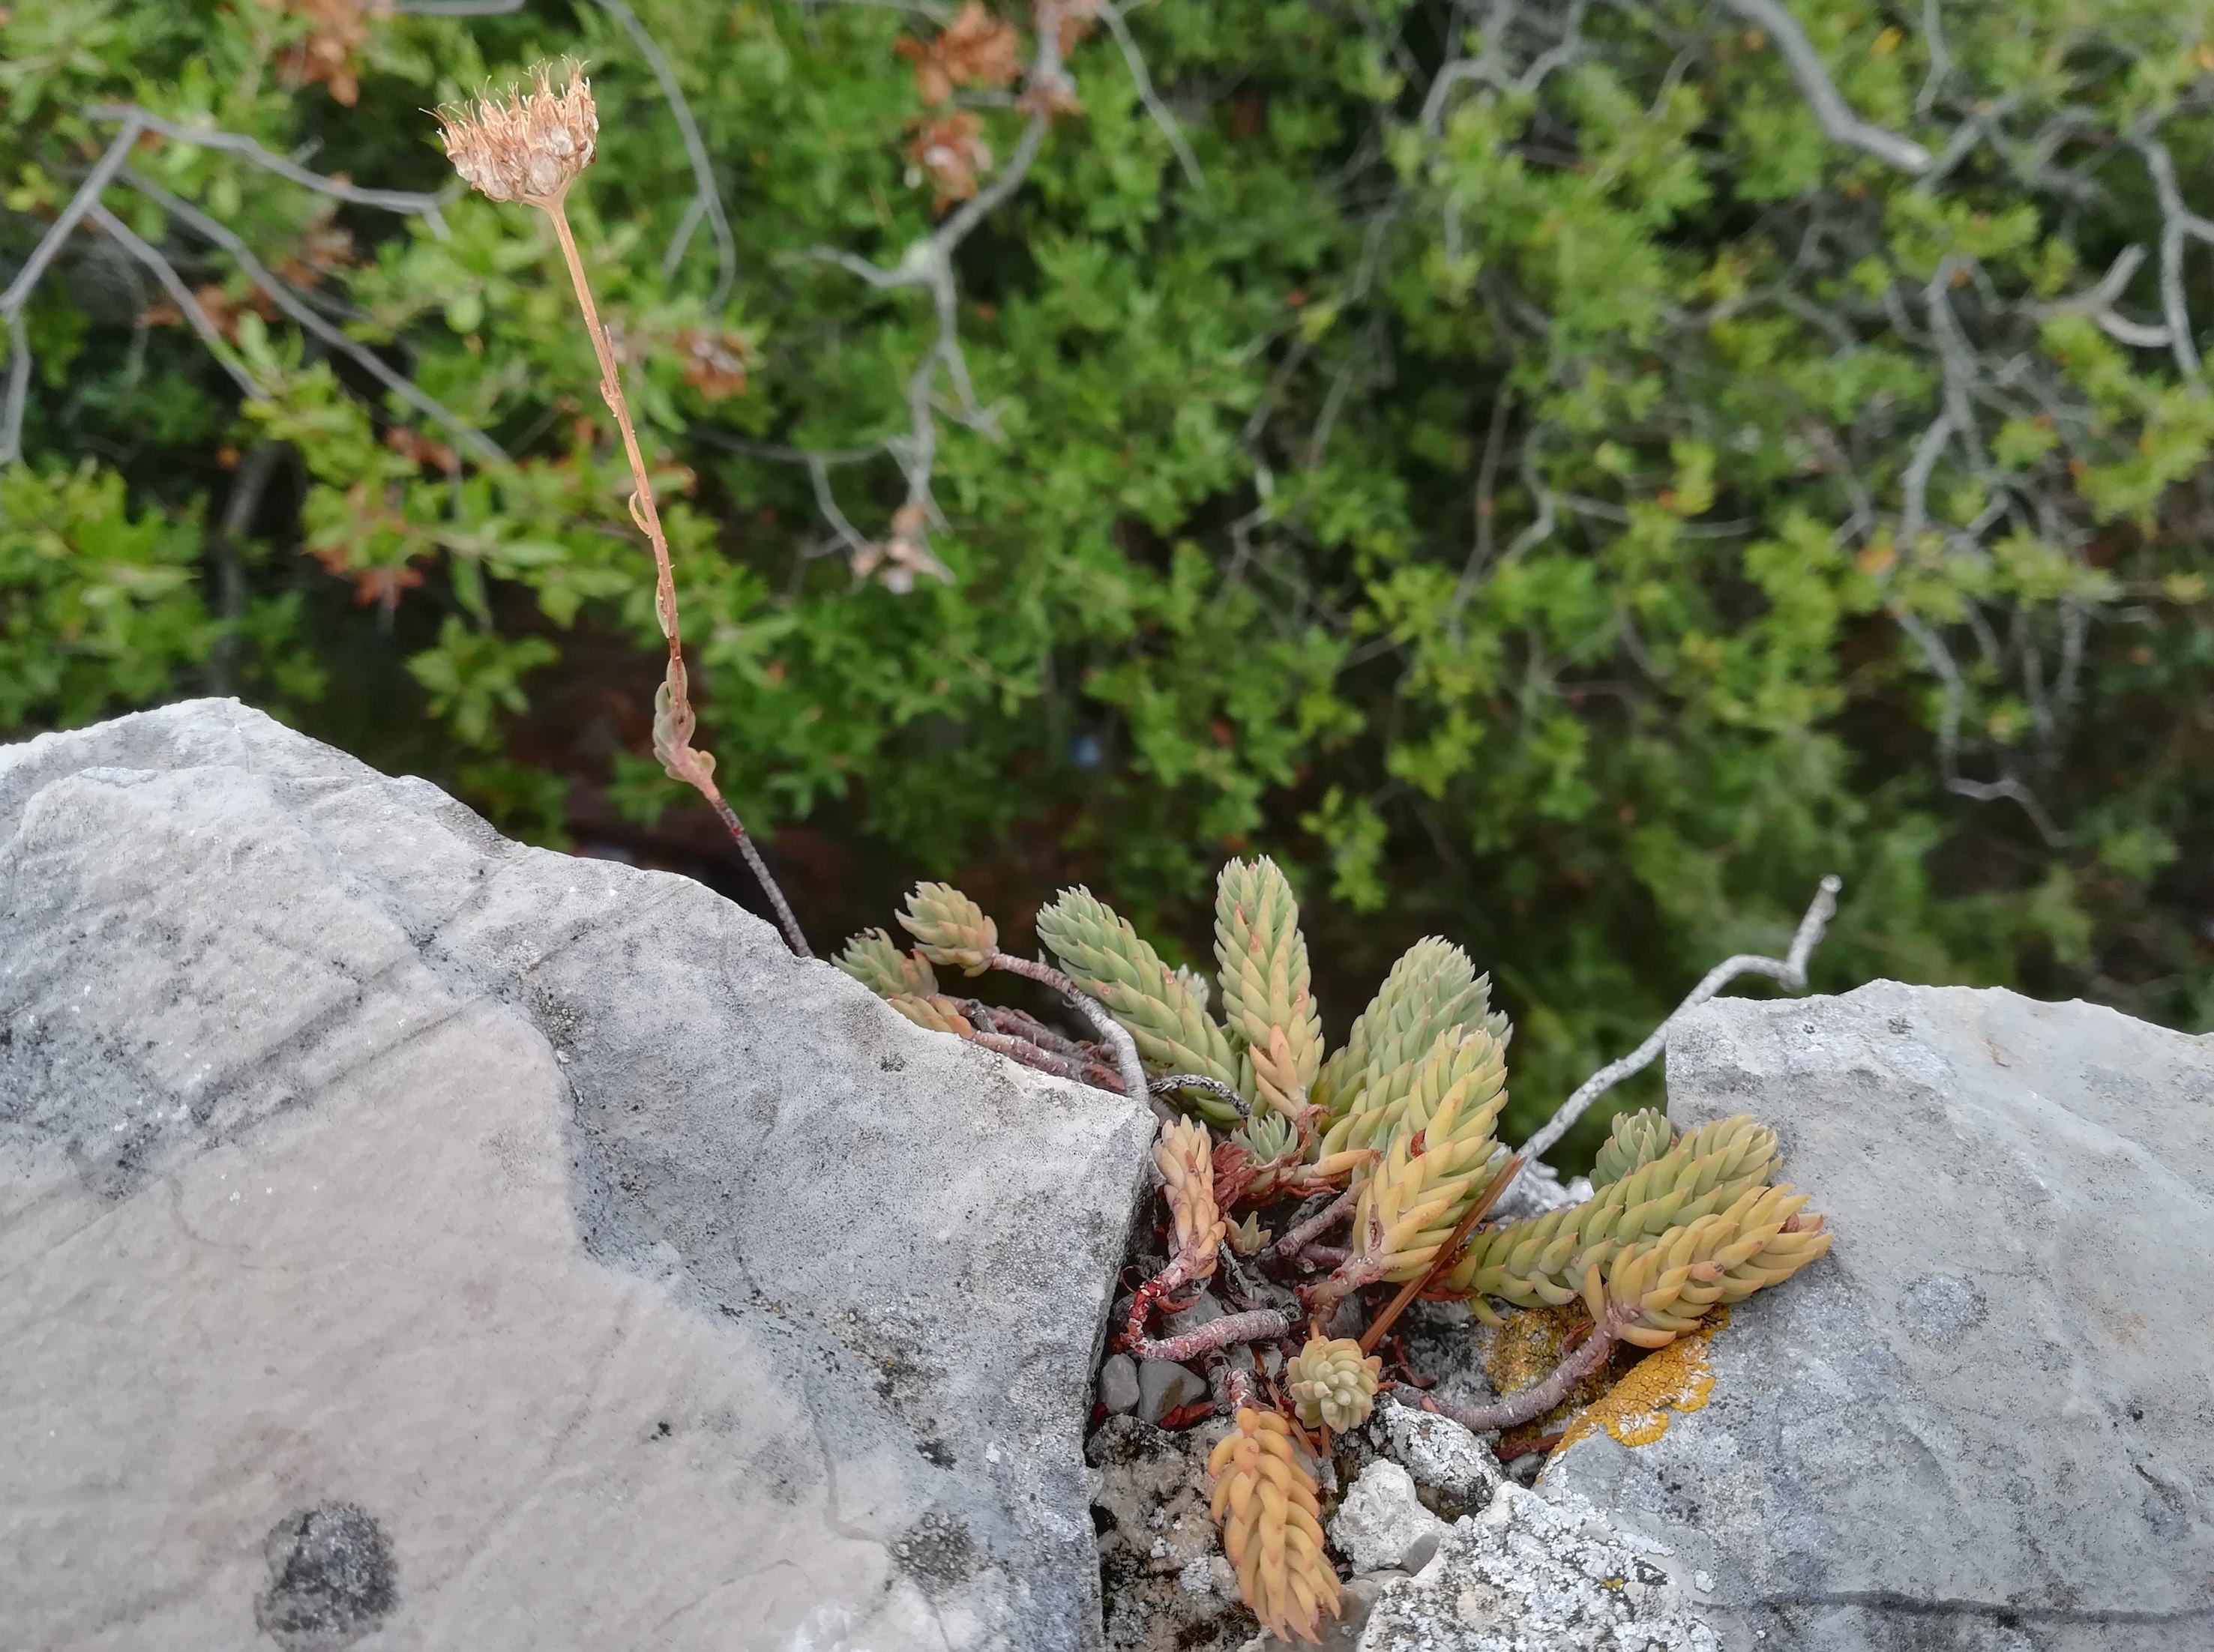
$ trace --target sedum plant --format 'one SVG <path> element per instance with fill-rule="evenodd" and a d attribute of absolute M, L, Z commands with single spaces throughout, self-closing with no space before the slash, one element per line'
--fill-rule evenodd
<path fill-rule="evenodd" d="M 1292 1442 L 1297 1429 L 1359 1427 L 1386 1381 L 1379 1344 L 1415 1295 L 1466 1301 L 1478 1319 L 1499 1324 L 1500 1308 L 1582 1306 L 1590 1322 L 1549 1376 L 1488 1406 L 1432 1405 L 1477 1430 L 1507 1428 L 1551 1411 L 1620 1346 L 1659 1349 L 1697 1327 L 1709 1312 L 1787 1278 L 1827 1251 L 1832 1237 L 1803 1195 L 1773 1183 L 1780 1161 L 1776 1134 L 1745 1116 L 1678 1133 L 1653 1109 L 1618 1116 L 1599 1155 L 1590 1198 L 1484 1225 L 1524 1165 L 1495 1135 L 1508 1100 L 1509 1026 L 1466 954 L 1441 938 L 1420 940 L 1395 964 L 1338 1050 L 1327 1050 L 1295 896 L 1280 869 L 1266 857 L 1226 865 L 1216 883 L 1214 984 L 1171 965 L 1123 918 L 1086 888 L 1067 889 L 1037 917 L 1037 933 L 1061 967 L 1006 954 L 992 919 L 951 885 L 918 884 L 899 919 L 917 944 L 902 954 L 881 929 L 854 936 L 835 961 L 918 1024 L 983 1044 L 1043 1070 L 1146 1098 L 1164 1119 L 1154 1160 L 1168 1215 L 1159 1235 L 1168 1260 L 1135 1291 L 1117 1344 L 1141 1359 L 1205 1362 L 1216 1369 L 1237 1425 L 1213 1454 L 1214 1509 L 1247 1605 L 1279 1637 L 1313 1638 L 1321 1613 L 1337 1611 L 1336 1578 L 1321 1546 L 1317 1493 Z M 1024 1014 L 939 994 L 934 967 L 1011 971 L 1057 988 L 1103 1039 L 1076 1040 Z M 1803 980 L 1804 955 L 1818 942 L 1836 890 L 1826 882 L 1786 960 L 1734 959 L 1709 975 L 1685 1008 L 1743 969 Z M 1192 1288 L 1222 1297 L 1224 1311 L 1192 1331 L 1155 1338 L 1151 1316 Z M 1633 1055 L 1581 1088 L 1534 1143 L 1541 1149 L 1597 1094 L 1642 1062 Z M 1264 1401 L 1247 1350 L 1257 1344 L 1286 1356 L 1281 1393 Z M 1349 1223 L 1342 1248 L 1324 1241 Z"/>
<path fill-rule="evenodd" d="M 1219 1442 L 1209 1458 L 1209 1472 L 1216 1477 L 1211 1509 L 1222 1531 L 1225 1552 L 1238 1573 L 1242 1597 L 1267 1628 L 1281 1639 L 1314 1640 L 1321 1613 L 1339 1614 L 1339 1580 L 1324 1551 L 1317 1485 L 1294 1452 L 1289 1426 L 1276 1411 L 1246 1407 L 1237 1413 L 1235 1429 Z"/>

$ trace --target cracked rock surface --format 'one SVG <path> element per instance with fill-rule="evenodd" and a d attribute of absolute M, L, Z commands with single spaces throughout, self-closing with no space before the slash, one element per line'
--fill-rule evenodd
<path fill-rule="evenodd" d="M 1361 1633 L 1358 1652 L 1716 1652 L 1719 1642 L 1671 1576 L 1668 1550 L 1638 1533 L 1617 1529 L 1604 1515 L 1571 1497 L 1544 1497 L 1510 1483 L 1501 1486 L 1483 1513 L 1459 1520 L 1417 1576 L 1385 1588 Z"/>
<path fill-rule="evenodd" d="M 429 784 L 386 777 L 232 702 L 198 701 L 0 750 L 0 1645 L 31 1648 L 775 1648 L 780 1652 L 1078 1652 L 1098 1643 L 1098 1565 L 1080 1444 L 1097 1340 L 1153 1128 L 1147 1109 L 915 1029 L 829 964 L 792 960 L 773 930 L 689 880 L 514 845 Z"/>
<path fill-rule="evenodd" d="M 2005 991 L 1874 984 L 1838 998 L 1709 1003 L 1673 1033 L 1667 1052 L 1670 1116 L 1679 1129 L 1747 1112 L 1779 1131 L 1787 1178 L 1812 1194 L 1838 1235 L 1830 1255 L 1783 1288 L 1752 1298 L 1710 1344 L 1710 1400 L 1634 1450 L 1599 1432 L 1569 1446 L 1544 1471 L 1543 1489 L 1588 1497 L 1670 1545 L 1713 1588 L 1702 1606 L 1730 1647 L 1835 1652 L 2201 1652 L 2214 1643 L 2214 1036 L 2187 1037 L 2083 1003 L 2042 1004 Z"/>

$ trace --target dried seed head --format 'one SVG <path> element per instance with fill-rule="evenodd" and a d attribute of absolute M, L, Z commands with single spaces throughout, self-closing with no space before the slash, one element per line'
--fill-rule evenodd
<path fill-rule="evenodd" d="M 472 110 L 465 107 L 442 107 L 438 112 L 446 150 L 462 180 L 495 201 L 520 200 L 543 206 L 558 201 L 595 155 L 597 120 L 589 82 L 574 63 L 566 63 L 559 69 L 566 82 L 557 91 L 554 68 L 542 64 L 531 70 L 535 89 L 510 88 L 505 104 L 494 98 L 480 98 Z"/>

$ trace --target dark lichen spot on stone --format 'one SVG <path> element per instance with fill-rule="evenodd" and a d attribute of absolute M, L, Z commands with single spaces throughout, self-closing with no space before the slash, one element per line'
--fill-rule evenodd
<path fill-rule="evenodd" d="M 670 1422 L 664 1420 L 657 1423 L 652 1437 L 657 1440 L 669 1438 L 673 1431 Z"/>
<path fill-rule="evenodd" d="M 936 1596 L 975 1576 L 982 1562 L 976 1545 L 966 1527 L 951 1515 L 933 1511 L 922 1516 L 890 1545 L 890 1552 L 899 1569 L 914 1579 L 927 1594 Z"/>
<path fill-rule="evenodd" d="M 906 1064 L 903 1058 L 898 1055 L 887 1053 L 879 1058 L 879 1070 L 887 1072 L 897 1072 L 904 1070 Z"/>
<path fill-rule="evenodd" d="M 271 1573 L 270 1587 L 255 1600 L 256 1625 L 288 1652 L 336 1652 L 378 1628 L 396 1603 L 396 1572 L 391 1546 L 377 1521 L 360 1506 L 346 1503 L 327 1503 L 296 1512 L 277 1523 L 266 1539 L 265 1551 Z"/>
<path fill-rule="evenodd" d="M 1972 1281 L 1955 1275 L 1935 1273 L 1920 1277 L 1905 1286 L 1898 1301 L 1898 1310 L 1904 1329 L 1917 1341 L 1934 1346 L 1948 1346 L 1985 1320 L 1988 1311 L 1984 1292 Z"/>
<path fill-rule="evenodd" d="M 953 1453 L 943 1441 L 926 1436 L 918 1445 L 919 1453 L 927 1460 L 941 1468 L 951 1468 L 955 1460 Z"/>

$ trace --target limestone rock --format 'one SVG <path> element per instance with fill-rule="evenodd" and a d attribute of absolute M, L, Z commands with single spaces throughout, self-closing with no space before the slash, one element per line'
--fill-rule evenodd
<path fill-rule="evenodd" d="M 1377 1416 L 1391 1444 L 1391 1453 L 1419 1487 L 1433 1494 L 1428 1502 L 1453 1518 L 1486 1507 L 1505 1477 L 1495 1453 L 1482 1440 L 1453 1418 L 1408 1406 L 1387 1398 L 1378 1408 Z"/>
<path fill-rule="evenodd" d="M 1143 1422 L 1158 1426 L 1177 1410 L 1208 1399 L 1210 1392 L 1207 1378 L 1179 1362 L 1149 1359 L 1138 1363 L 1137 1381 L 1139 1394 L 1136 1414 Z"/>
<path fill-rule="evenodd" d="M 1671 1576 L 1667 1550 L 1638 1533 L 1618 1528 L 1596 1509 L 1574 1498 L 1547 1499 L 1509 1482 L 1483 1514 L 1458 1521 L 1418 1576 L 1387 1588 L 1375 1603 L 1358 1643 L 1361 1652 L 1716 1652 L 1720 1643 Z"/>
<path fill-rule="evenodd" d="M 1240 1603 L 1236 1575 L 1220 1552 L 1208 1504 L 1213 1485 L 1204 1468 L 1208 1453 L 1232 1425 L 1226 1418 L 1213 1418 L 1190 1430 L 1170 1433 L 1130 1416 L 1113 1416 L 1093 1432 L 1085 1451 L 1095 1471 L 1094 1509 L 1099 1531 L 1097 1562 L 1108 1585 L 1107 1643 L 1116 1652 L 1226 1652 L 1246 1638 L 1255 1621 Z"/>
<path fill-rule="evenodd" d="M 827 963 L 794 961 L 771 930 L 692 881 L 514 845 L 427 783 L 386 777 L 231 702 L 197 702 L 0 750 L 0 1646 L 162 1649 L 338 1646 L 506 1649 L 1080 1649 L 1098 1645 L 1098 1563 L 1079 1447 L 1096 1350 L 1153 1125 L 1145 1108 L 914 1028 Z"/>
<path fill-rule="evenodd" d="M 1331 1543 L 1359 1574 L 1387 1570 L 1417 1571 L 1428 1560 L 1449 1527 L 1418 1500 L 1415 1482 L 1405 1467 L 1385 1459 L 1366 1465 L 1345 1495 L 1328 1529 Z"/>
<path fill-rule="evenodd" d="M 1710 1003 L 1674 1031 L 1667 1053 L 1670 1114 L 1679 1128 L 1750 1112 L 1781 1132 L 1786 1175 L 1831 1218 L 1835 1248 L 1802 1275 L 1745 1303 L 1711 1343 L 1711 1399 L 1636 1450 L 1599 1433 L 1567 1448 L 1544 1472 L 1544 1488 L 1589 1497 L 1679 1550 L 1714 1588 L 1709 1612 L 1734 1644 L 1832 1652 L 2006 1648 L 2011 1652 L 2178 1652 L 2214 1645 L 2214 1037 L 2179 1035 L 2085 1003 L 2042 1004 L 2003 991 L 1876 984 L 1833 999 Z"/>
<path fill-rule="evenodd" d="M 1098 1375 L 1096 1389 L 1098 1404 L 1110 1413 L 1128 1413 L 1137 1410 L 1141 1396 L 1136 1362 L 1126 1354 L 1116 1354 L 1104 1362 Z"/>

